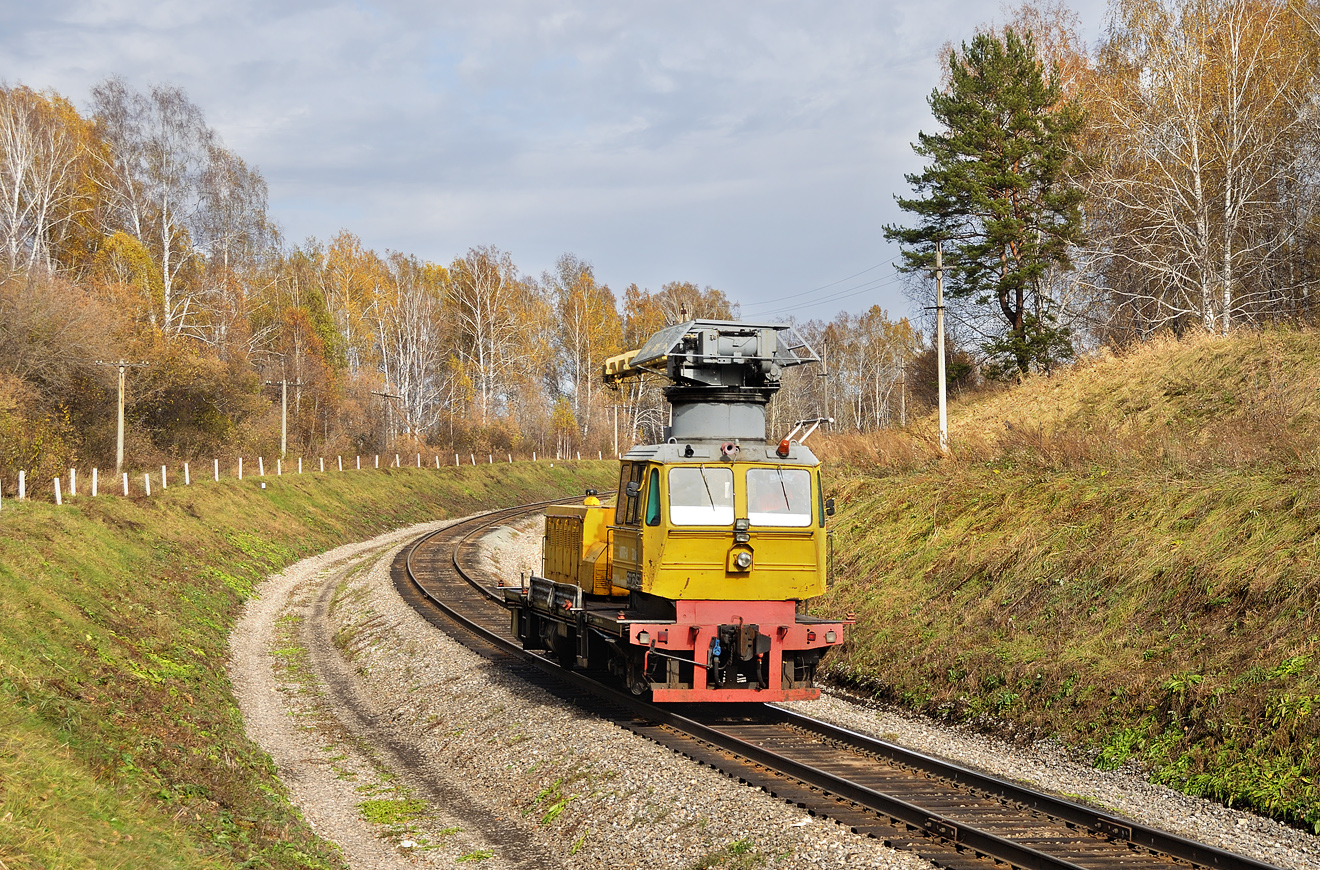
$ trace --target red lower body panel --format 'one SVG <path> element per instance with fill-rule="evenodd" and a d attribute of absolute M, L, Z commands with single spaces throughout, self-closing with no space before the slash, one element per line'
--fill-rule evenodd
<path fill-rule="evenodd" d="M 651 623 L 629 620 L 627 631 L 630 645 L 646 649 L 650 655 L 690 657 L 692 669 L 691 689 L 652 682 L 652 699 L 663 702 L 716 702 L 745 701 L 760 702 L 816 699 L 821 690 L 795 679 L 794 662 L 804 654 L 809 658 L 843 642 L 846 620 L 828 621 L 797 614 L 794 601 L 703 601 L 681 600 L 676 602 L 676 621 Z M 730 656 L 725 646 L 732 625 L 746 644 L 747 658 L 734 651 L 745 667 L 763 676 L 761 681 L 745 681 L 735 686 L 726 679 L 718 682 L 710 672 L 712 665 Z"/>
<path fill-rule="evenodd" d="M 819 699 L 821 692 L 819 688 L 769 689 L 732 689 L 722 688 L 682 689 L 669 689 L 656 686 L 651 689 L 652 700 L 658 702 L 749 702 L 762 703 Z"/>

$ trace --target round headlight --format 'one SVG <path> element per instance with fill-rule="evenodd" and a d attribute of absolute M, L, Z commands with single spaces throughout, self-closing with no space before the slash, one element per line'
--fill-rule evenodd
<path fill-rule="evenodd" d="M 748 570 L 752 564 L 752 555 L 747 552 L 739 552 L 734 559 L 735 566 L 740 570 Z"/>

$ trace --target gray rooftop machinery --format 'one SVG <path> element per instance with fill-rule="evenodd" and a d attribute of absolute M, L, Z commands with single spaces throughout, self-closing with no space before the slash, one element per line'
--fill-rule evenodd
<path fill-rule="evenodd" d="M 693 320 L 657 331 L 639 350 L 610 358 L 604 366 L 605 382 L 612 385 L 644 373 L 660 374 L 672 383 L 663 391 L 672 408 L 672 423 L 665 438 L 686 442 L 743 440 L 763 443 L 766 438 L 765 405 L 781 385 L 782 369 L 820 359 L 790 325 L 714 320 Z"/>

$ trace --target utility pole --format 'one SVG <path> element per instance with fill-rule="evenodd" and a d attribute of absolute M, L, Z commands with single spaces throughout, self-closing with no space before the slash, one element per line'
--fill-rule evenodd
<path fill-rule="evenodd" d="M 284 458 L 287 451 L 287 391 L 289 386 L 300 387 L 304 385 L 299 381 L 295 382 L 290 382 L 283 378 L 280 382 L 269 381 L 265 382 L 266 385 L 273 386 L 280 386 L 282 395 L 281 432 L 280 458 Z"/>
<path fill-rule="evenodd" d="M 947 402 L 944 315 L 942 249 L 942 240 L 937 240 L 935 268 L 934 272 L 936 281 L 936 307 L 937 357 L 939 436 L 940 451 L 944 454 L 948 454 Z"/>
<path fill-rule="evenodd" d="M 383 442 L 380 449 L 384 450 L 388 445 L 388 439 L 390 432 L 390 404 L 387 400 L 384 404 L 384 429 Z M 371 394 L 380 396 L 384 399 L 401 399 L 402 395 L 389 393 L 386 391 L 371 391 Z M 386 385 L 386 390 L 388 389 L 388 385 Z"/>
<path fill-rule="evenodd" d="M 900 427 L 906 429 L 906 375 L 907 361 L 900 361 Z"/>
<path fill-rule="evenodd" d="M 118 371 L 117 435 L 116 474 L 120 474 L 122 470 L 124 455 L 125 408 L 125 377 L 127 368 L 147 367 L 150 363 L 146 362 L 130 363 L 122 359 L 117 362 L 96 361 L 95 365 L 117 367 Z"/>

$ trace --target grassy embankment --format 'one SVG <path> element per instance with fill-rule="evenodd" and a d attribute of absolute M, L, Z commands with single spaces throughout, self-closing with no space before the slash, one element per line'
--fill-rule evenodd
<path fill-rule="evenodd" d="M 314 836 L 290 805 L 267 757 L 246 739 L 225 672 L 228 633 L 243 601 L 262 577 L 308 555 L 408 524 L 580 492 L 586 486 L 610 486 L 618 467 L 611 463 L 542 463 L 444 469 L 403 469 L 264 478 L 264 492 L 256 479 L 173 487 L 151 498 L 81 497 L 65 505 L 5 502 L 0 513 L 0 860 L 8 870 L 31 867 L 340 867 L 337 850 Z"/>
<path fill-rule="evenodd" d="M 856 610 L 859 621 L 845 653 L 830 665 L 834 678 L 925 712 L 1031 737 L 1051 734 L 1095 751 L 1101 768 L 1139 759 L 1155 780 L 1320 831 L 1320 691 L 1318 603 L 1320 592 L 1320 337 L 1314 332 L 1283 331 L 1152 343 L 1125 356 L 1081 364 L 1075 370 L 953 406 L 950 425 L 953 459 L 935 460 L 933 427 L 926 420 L 913 434 L 827 445 L 829 472 L 842 509 L 836 521 L 838 585 L 812 609 L 818 612 Z"/>

